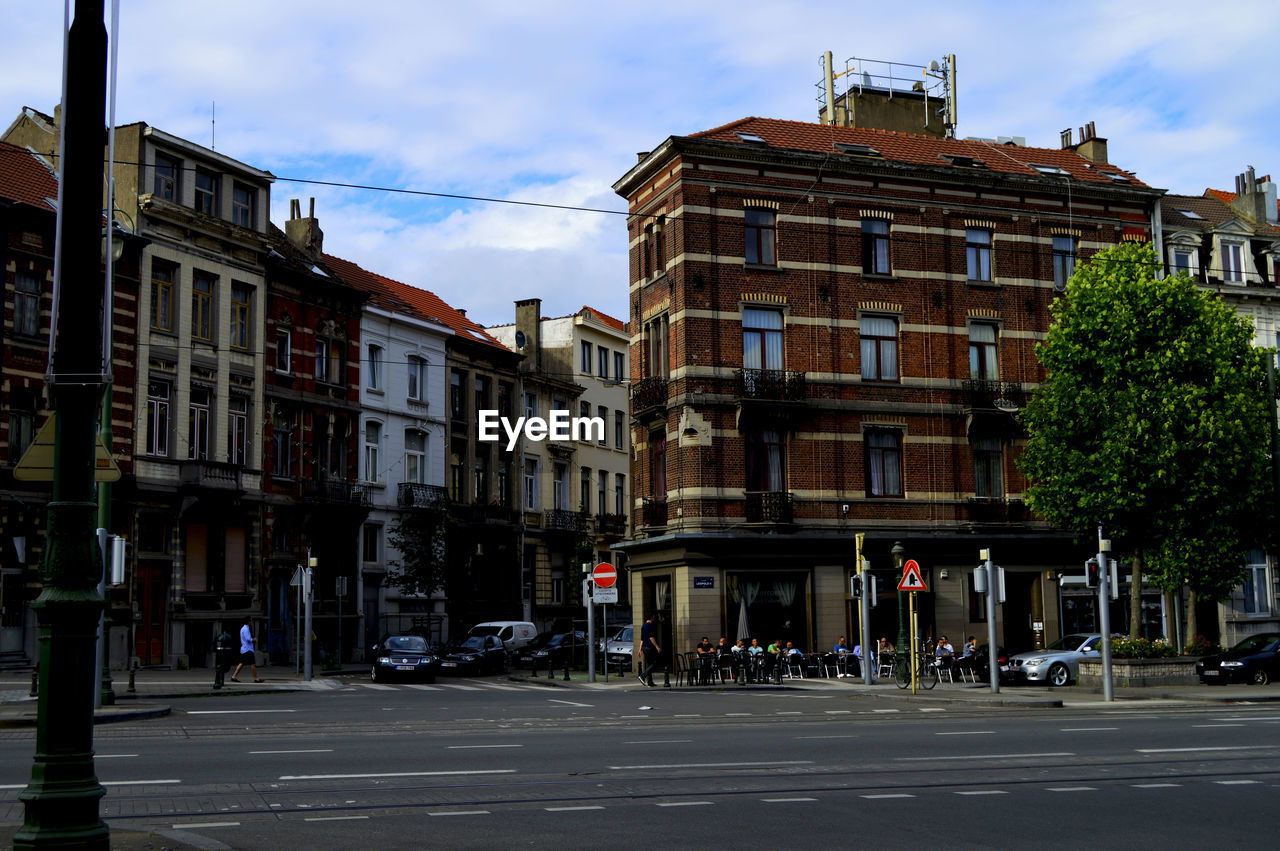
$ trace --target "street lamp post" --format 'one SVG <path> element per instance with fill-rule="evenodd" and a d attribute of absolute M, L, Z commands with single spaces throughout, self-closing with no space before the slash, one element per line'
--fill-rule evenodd
<path fill-rule="evenodd" d="M 31 780 L 21 795 L 25 821 L 12 840 L 15 848 L 67 847 L 107 849 L 110 835 L 97 810 L 104 791 L 95 774 L 93 752 L 94 669 L 98 621 L 104 602 L 97 589 L 102 570 L 94 545 L 96 504 L 94 498 L 95 432 L 102 387 L 102 276 L 100 253 L 107 49 L 103 0 L 78 0 L 65 44 L 56 276 L 57 307 L 49 381 L 56 418 L 52 498 L 48 506 L 47 549 L 41 572 L 42 592 L 32 606 L 38 617 L 40 687 Z"/>
<path fill-rule="evenodd" d="M 903 665 L 909 657 L 906 650 L 907 635 L 906 612 L 905 606 L 906 600 L 904 593 L 899 589 L 897 593 L 898 613 L 898 638 L 896 647 L 897 665 Z M 900 577 L 905 565 L 905 550 L 900 541 L 895 543 L 890 552 Z"/>

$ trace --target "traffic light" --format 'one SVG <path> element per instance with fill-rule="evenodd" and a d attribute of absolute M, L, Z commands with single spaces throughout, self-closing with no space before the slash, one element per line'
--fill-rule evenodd
<path fill-rule="evenodd" d="M 1096 558 L 1092 558 L 1085 562 L 1085 574 L 1086 586 L 1091 589 L 1098 589 L 1100 582 L 1100 569 L 1099 564 Z"/>
<path fill-rule="evenodd" d="M 862 595 L 862 586 L 861 575 L 855 574 L 850 577 L 850 591 L 851 597 L 855 600 L 860 600 Z"/>

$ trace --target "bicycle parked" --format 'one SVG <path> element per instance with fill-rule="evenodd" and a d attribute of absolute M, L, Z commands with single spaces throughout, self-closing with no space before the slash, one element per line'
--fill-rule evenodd
<path fill-rule="evenodd" d="M 937 685 L 940 679 L 936 661 L 933 657 L 931 649 L 927 644 L 917 641 L 918 648 L 915 654 L 916 662 L 915 666 L 918 686 L 928 690 Z M 911 686 L 912 670 L 911 658 L 907 657 L 895 666 L 895 682 L 900 689 L 905 689 Z"/>

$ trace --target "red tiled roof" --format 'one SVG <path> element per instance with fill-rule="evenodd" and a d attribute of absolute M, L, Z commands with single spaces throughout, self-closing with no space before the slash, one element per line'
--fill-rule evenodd
<path fill-rule="evenodd" d="M 625 331 L 625 326 L 622 321 L 589 306 L 584 305 L 580 310 L 579 314 L 589 312 L 592 314 L 604 324 L 620 332 Z"/>
<path fill-rule="evenodd" d="M 505 351 L 509 350 L 477 324 L 449 305 L 432 292 L 409 285 L 366 270 L 353 262 L 324 253 L 324 262 L 351 285 L 371 294 L 373 302 L 391 309 L 407 310 L 420 318 L 434 320 L 448 326 L 463 339 L 470 339 L 496 347 Z"/>
<path fill-rule="evenodd" d="M 58 190 L 56 178 L 43 162 L 28 150 L 8 143 L 0 142 L 0 196 L 47 211 L 54 211 Z"/>
<path fill-rule="evenodd" d="M 1229 204 L 1237 198 L 1235 193 L 1209 188 L 1205 190 L 1204 196 L 1213 197 Z"/>
<path fill-rule="evenodd" d="M 989 171 L 1030 175 L 1041 175 L 1029 165 L 1055 166 L 1069 173 L 1074 179 L 1096 183 L 1150 188 L 1131 173 L 1111 164 L 1096 165 L 1070 150 L 1026 147 L 971 140 L 949 139 L 884 130 L 841 127 L 784 120 L 747 117 L 716 128 L 689 135 L 693 138 L 760 146 L 756 143 L 743 142 L 736 133 L 749 133 L 764 139 L 767 147 L 829 153 L 835 156 L 849 156 L 835 147 L 836 143 L 865 145 L 875 149 L 886 160 L 932 166 L 949 167 L 949 161 L 941 158 L 942 154 L 965 156 L 983 162 Z M 1104 173 L 1117 174 L 1128 178 L 1128 182 L 1114 181 Z"/>

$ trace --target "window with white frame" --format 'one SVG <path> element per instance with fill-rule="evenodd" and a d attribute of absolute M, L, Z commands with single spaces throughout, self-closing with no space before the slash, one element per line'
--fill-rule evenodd
<path fill-rule="evenodd" d="M 1249 615 L 1269 615 L 1271 611 L 1271 594 L 1265 553 L 1260 550 L 1252 550 L 1248 555 L 1245 567 L 1245 576 L 1242 586 L 1243 595 L 1242 612 Z"/>
<path fill-rule="evenodd" d="M 897 351 L 898 343 L 898 322 L 895 318 L 879 316 L 862 316 L 859 321 L 861 365 L 861 378 L 865 381 L 895 382 L 899 380 Z"/>
<path fill-rule="evenodd" d="M 233 223 L 242 227 L 252 229 L 254 225 L 254 218 L 256 194 L 255 190 L 244 184 L 235 181 L 233 185 L 232 208 L 232 219 Z"/>
<path fill-rule="evenodd" d="M 196 271 L 193 276 L 191 324 L 191 337 L 209 342 L 213 341 L 214 315 L 214 287 L 215 277 L 207 273 Z"/>
<path fill-rule="evenodd" d="M 414 401 L 424 401 L 425 395 L 426 362 L 421 358 L 410 355 L 407 360 L 407 399 Z"/>
<path fill-rule="evenodd" d="M 743 308 L 742 313 L 743 343 L 743 367 L 748 369 L 781 370 L 784 366 L 783 343 L 783 316 L 782 311 L 754 308 Z"/>
<path fill-rule="evenodd" d="M 867 494 L 873 497 L 900 497 L 904 496 L 903 485 L 902 433 L 898 430 L 868 430 L 865 435 L 867 466 Z"/>
<path fill-rule="evenodd" d="M 278 373 L 289 374 L 291 370 L 291 332 L 286 329 L 277 329 L 276 336 L 275 368 Z"/>
<path fill-rule="evenodd" d="M 1055 288 L 1059 290 L 1065 290 L 1068 281 L 1074 272 L 1076 253 L 1076 241 L 1074 237 L 1069 235 L 1055 235 L 1052 239 L 1052 256 Z"/>
<path fill-rule="evenodd" d="M 175 329 L 174 318 L 175 266 L 153 259 L 152 264 L 152 286 L 150 298 L 151 310 L 151 327 L 156 330 L 170 332 Z"/>
<path fill-rule="evenodd" d="M 166 154 L 157 153 L 155 156 L 153 194 L 163 199 L 171 201 L 179 201 L 182 169 L 182 161 Z"/>
<path fill-rule="evenodd" d="M 228 459 L 231 464 L 242 466 L 248 462 L 248 397 L 238 393 L 232 393 L 228 401 Z"/>
<path fill-rule="evenodd" d="M 973 443 L 973 451 L 975 467 L 975 496 L 981 498 L 996 499 L 1004 497 L 1003 480 L 1003 448 L 999 438 L 989 437 L 975 439 Z"/>
<path fill-rule="evenodd" d="M 189 459 L 210 460 L 210 426 L 211 390 L 203 387 L 191 387 L 189 403 L 189 418 L 188 443 Z"/>
<path fill-rule="evenodd" d="M 233 348 L 248 349 L 252 343 L 251 332 L 251 301 L 252 289 L 246 284 L 234 282 L 231 289 L 230 344 Z"/>
<path fill-rule="evenodd" d="M 969 227 L 966 231 L 966 248 L 967 276 L 970 281 L 990 282 L 992 278 L 991 273 L 991 257 L 992 233 L 990 229 Z"/>
<path fill-rule="evenodd" d="M 535 511 L 539 509 L 540 503 L 540 496 L 538 487 L 539 473 L 539 459 L 535 457 L 525 457 L 523 475 L 524 481 L 524 505 L 527 510 Z"/>
<path fill-rule="evenodd" d="M 776 265 L 775 245 L 776 241 L 776 214 L 774 210 L 748 207 L 744 212 L 744 227 L 745 261 L 748 264 L 772 266 Z"/>
<path fill-rule="evenodd" d="M 365 424 L 364 444 L 365 482 L 380 482 L 380 447 L 382 435 L 382 426 L 379 422 L 370 421 Z"/>
<path fill-rule="evenodd" d="M 998 379 L 997 328 L 993 323 L 972 323 L 969 328 L 969 354 L 971 379 L 994 380 Z"/>
<path fill-rule="evenodd" d="M 218 215 L 219 210 L 218 195 L 219 176 L 215 171 L 202 167 L 196 167 L 195 174 L 194 208 L 199 212 L 209 215 Z"/>
<path fill-rule="evenodd" d="M 1190 249 L 1173 248 L 1172 253 L 1172 259 L 1171 263 L 1174 274 L 1184 274 L 1190 276 L 1194 276 L 1193 253 Z"/>
<path fill-rule="evenodd" d="M 888 221 L 865 217 L 861 222 L 863 254 L 863 274 L 886 275 L 891 274 L 889 234 L 890 230 Z"/>
<path fill-rule="evenodd" d="M 588 374 L 592 373 L 592 344 L 588 341 L 581 341 L 581 371 Z"/>
<path fill-rule="evenodd" d="M 557 510 L 567 510 L 569 505 L 568 482 L 568 467 L 566 463 L 557 461 L 553 465 L 553 487 L 552 491 L 553 503 L 553 508 Z"/>
<path fill-rule="evenodd" d="M 383 350 L 381 346 L 370 344 L 367 348 L 367 356 L 365 373 L 367 389 L 377 391 L 383 390 L 383 381 L 382 376 Z"/>
<path fill-rule="evenodd" d="M 536 392 L 526 392 L 524 404 L 526 421 L 538 415 L 538 400 Z"/>
<path fill-rule="evenodd" d="M 598 377 L 604 379 L 608 377 L 609 371 L 609 360 L 610 350 L 602 346 L 597 347 Z"/>
<path fill-rule="evenodd" d="M 403 474 L 405 483 L 422 484 L 426 482 L 427 446 L 427 435 L 415 429 L 411 429 L 404 432 L 405 464 Z"/>
<path fill-rule="evenodd" d="M 273 454 L 272 475 L 283 478 L 291 478 L 294 474 L 292 461 L 295 451 L 295 442 L 294 433 L 296 426 L 296 416 L 293 410 L 282 405 L 276 404 L 272 422 L 272 444 Z"/>
<path fill-rule="evenodd" d="M 1244 283 L 1243 247 L 1242 243 L 1223 240 L 1222 245 L 1222 281 L 1232 283 Z"/>
<path fill-rule="evenodd" d="M 170 384 L 165 381 L 149 381 L 147 403 L 148 420 L 147 441 L 147 454 L 159 457 L 168 457 L 168 448 L 170 425 Z"/>
<path fill-rule="evenodd" d="M 614 366 L 614 381 L 619 382 L 624 380 L 625 362 L 624 354 L 621 352 L 615 352 L 613 356 Z"/>

